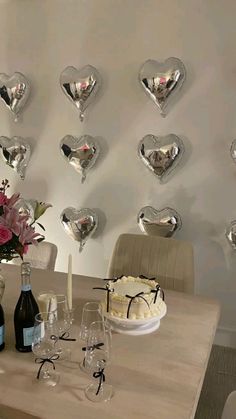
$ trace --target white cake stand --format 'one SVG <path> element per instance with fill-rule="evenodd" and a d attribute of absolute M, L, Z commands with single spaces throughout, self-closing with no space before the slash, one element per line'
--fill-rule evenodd
<path fill-rule="evenodd" d="M 131 329 L 125 329 L 124 327 L 120 327 L 114 322 L 109 321 L 110 324 L 113 331 L 118 333 L 135 336 L 149 334 L 159 329 L 160 325 L 160 320 L 159 320 L 152 323 L 148 324 L 138 327 Z"/>

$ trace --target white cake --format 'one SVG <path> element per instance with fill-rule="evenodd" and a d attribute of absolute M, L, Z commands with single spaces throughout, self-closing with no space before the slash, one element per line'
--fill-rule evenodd
<path fill-rule="evenodd" d="M 124 276 L 119 279 L 108 281 L 107 287 L 109 288 L 109 305 L 107 295 L 103 301 L 103 306 L 104 310 L 109 312 L 110 315 L 121 318 L 138 319 L 153 317 L 161 314 L 163 310 L 163 305 L 165 304 L 162 299 L 163 295 L 162 291 L 156 281 L 138 277 L 136 278 L 130 276 L 126 277 Z M 137 296 L 140 292 L 142 295 Z"/>

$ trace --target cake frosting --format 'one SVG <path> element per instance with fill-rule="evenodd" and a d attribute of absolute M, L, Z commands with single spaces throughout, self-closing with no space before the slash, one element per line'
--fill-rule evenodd
<path fill-rule="evenodd" d="M 106 286 L 107 294 L 102 303 L 104 311 L 108 312 L 112 316 L 122 318 L 135 319 L 139 319 L 153 317 L 161 314 L 163 310 L 163 305 L 165 304 L 163 301 L 164 294 L 159 285 L 155 280 L 145 278 L 141 277 L 123 276 L 121 278 L 108 281 Z"/>

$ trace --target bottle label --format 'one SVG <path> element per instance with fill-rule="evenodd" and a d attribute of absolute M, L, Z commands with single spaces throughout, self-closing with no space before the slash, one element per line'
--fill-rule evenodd
<path fill-rule="evenodd" d="M 31 285 L 29 284 L 25 284 L 21 286 L 21 290 L 24 291 L 30 291 L 31 289 Z"/>
<path fill-rule="evenodd" d="M 4 342 L 5 329 L 5 325 L 2 325 L 0 328 L 0 344 L 1 346 Z"/>
<path fill-rule="evenodd" d="M 32 345 L 33 333 L 34 327 L 31 327 L 27 328 L 23 328 L 23 336 L 24 346 L 30 346 Z"/>

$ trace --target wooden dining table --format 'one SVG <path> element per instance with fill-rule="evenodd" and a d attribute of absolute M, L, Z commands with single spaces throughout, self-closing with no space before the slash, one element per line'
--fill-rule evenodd
<path fill-rule="evenodd" d="M 1 264 L 1 272 L 6 282 L 6 287 L 2 302 L 5 314 L 6 326 L 6 347 L 0 354 L 0 419 L 7 419 L 137 419 L 193 419 L 196 409 L 220 313 L 219 303 L 208 298 L 166 290 L 167 315 L 162 319 L 158 330 L 150 334 L 135 336 L 113 333 L 112 357 L 111 362 L 106 371 L 106 382 L 112 384 L 114 389 L 114 397 L 108 402 L 93 403 L 85 398 L 84 389 L 91 382 L 92 377 L 82 372 L 79 367 L 79 363 L 83 358 L 82 348 L 85 344 L 79 338 L 78 333 L 82 307 L 86 302 L 100 299 L 103 292 L 92 287 L 105 285 L 102 279 L 78 275 L 73 275 L 73 306 L 75 310 L 75 327 L 71 332 L 77 341 L 64 343 L 71 348 L 71 360 L 56 361 L 56 370 L 60 375 L 59 385 L 50 388 L 39 384 L 36 379 L 38 367 L 33 353 L 18 353 L 15 348 L 13 321 L 13 314 L 20 292 L 20 266 Z M 63 273 L 37 269 L 32 269 L 31 281 L 33 293 L 36 298 L 39 291 L 52 290 L 58 293 L 65 293 L 67 275 Z"/>

